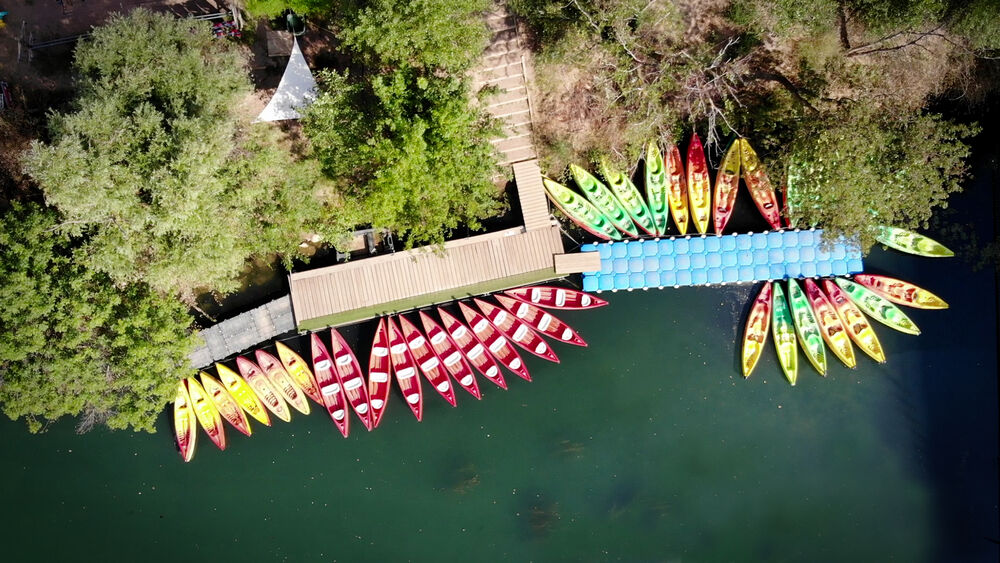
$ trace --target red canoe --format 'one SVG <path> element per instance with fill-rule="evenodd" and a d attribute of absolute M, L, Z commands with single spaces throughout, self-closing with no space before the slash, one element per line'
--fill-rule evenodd
<path fill-rule="evenodd" d="M 567 324 L 554 316 L 533 305 L 502 295 L 494 295 L 500 304 L 519 318 L 543 334 L 559 341 L 580 346 L 587 346 L 586 342 Z"/>
<path fill-rule="evenodd" d="M 330 356 L 317 333 L 312 333 L 311 338 L 311 347 L 315 379 L 317 383 L 327 411 L 333 420 L 336 426 L 343 436 L 347 437 L 349 433 L 349 418 L 346 411 L 347 403 L 343 391 L 341 382 L 339 381 Z"/>
<path fill-rule="evenodd" d="M 447 372 L 438 356 L 425 337 L 406 317 L 399 314 L 398 318 L 403 335 L 420 370 L 438 393 L 448 401 L 452 406 L 456 406 L 456 400 L 453 387 L 450 382 Z"/>
<path fill-rule="evenodd" d="M 475 334 L 460 321 L 442 308 L 437 309 L 447 333 L 468 360 L 483 376 L 503 389 L 508 388 L 498 365 L 491 355 L 486 351 L 485 347 Z"/>
<path fill-rule="evenodd" d="M 391 390 L 390 374 L 391 368 L 391 361 L 389 357 L 388 333 L 384 317 L 379 322 L 373 340 L 368 369 L 368 388 L 369 402 L 371 409 L 371 419 L 373 428 L 377 427 L 385 411 L 389 394 Z"/>
<path fill-rule="evenodd" d="M 419 422 L 422 418 L 422 390 L 415 362 L 399 328 L 390 316 L 387 320 L 388 330 L 388 337 L 391 362 L 402 396 Z"/>
<path fill-rule="evenodd" d="M 473 372 L 456 344 L 449 335 L 425 312 L 421 311 L 419 315 L 424 329 L 433 348 L 453 379 L 468 392 L 477 398 L 481 399 L 481 394 Z"/>
<path fill-rule="evenodd" d="M 526 351 L 539 357 L 559 364 L 559 358 L 555 353 L 537 333 L 528 325 L 501 308 L 481 300 L 474 298 L 474 302 L 495 327 L 509 339 Z"/>
<path fill-rule="evenodd" d="M 516 374 L 526 380 L 531 381 L 530 374 L 519 354 L 509 343 L 502 333 L 482 315 L 464 303 L 458 302 L 462 313 L 475 335 L 498 361 Z"/>
<path fill-rule="evenodd" d="M 565 288 L 549 286 L 529 286 L 505 291 L 504 293 L 521 301 L 547 308 L 562 309 L 587 309 L 605 306 L 608 302 L 595 296 L 576 290 Z"/>
<path fill-rule="evenodd" d="M 355 354 L 341 335 L 336 329 L 331 328 L 331 348 L 337 373 L 347 399 L 353 409 L 364 425 L 369 432 L 373 428 L 370 416 L 370 406 L 363 373 Z"/>

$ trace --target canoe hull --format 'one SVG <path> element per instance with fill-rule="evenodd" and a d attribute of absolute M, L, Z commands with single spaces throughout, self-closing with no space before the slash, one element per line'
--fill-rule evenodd
<path fill-rule="evenodd" d="M 450 404 L 454 407 L 457 405 L 453 387 L 451 383 L 446 369 L 427 339 L 406 317 L 399 315 L 398 320 L 403 336 L 420 371 L 436 391 Z"/>
<path fill-rule="evenodd" d="M 185 381 L 181 379 L 178 383 L 174 404 L 174 428 L 178 449 L 182 458 L 186 462 L 190 462 L 195 453 L 197 434 L 197 419 Z"/>
<path fill-rule="evenodd" d="M 220 382 L 202 370 L 200 377 L 204 390 L 218 411 L 221 417 L 235 428 L 249 437 L 252 432 L 249 422 L 244 411 Z"/>
<path fill-rule="evenodd" d="M 858 347 L 878 363 L 885 363 L 885 355 L 877 336 L 867 319 L 861 311 L 848 297 L 833 280 L 827 279 L 822 282 L 827 295 L 837 311 L 839 317 L 846 328 L 848 334 Z"/>
<path fill-rule="evenodd" d="M 901 332 L 914 335 L 919 335 L 920 331 L 916 324 L 894 304 L 863 286 L 843 278 L 835 278 L 836 282 L 847 295 L 850 300 L 872 318 L 883 324 Z"/>
<path fill-rule="evenodd" d="M 507 390 L 507 385 L 499 366 L 485 346 L 471 329 L 448 312 L 439 307 L 438 312 L 443 324 L 443 327 L 453 341 L 457 345 L 471 365 L 487 379 L 503 389 Z"/>
<path fill-rule="evenodd" d="M 270 418 L 261 400 L 244 378 L 222 363 L 216 363 L 216 370 L 222 384 L 247 414 L 263 424 L 271 426 Z"/>
<path fill-rule="evenodd" d="M 317 333 L 311 333 L 310 338 L 310 345 L 313 364 L 313 372 L 322 397 L 324 401 L 324 407 L 331 418 L 338 431 L 347 439 L 350 428 L 350 419 L 347 412 L 348 404 L 344 394 L 343 385 L 338 376 L 333 363 L 333 358 Z"/>
<path fill-rule="evenodd" d="M 780 209 L 775 191 L 756 153 L 746 138 L 739 140 L 740 146 L 742 175 L 753 200 L 761 214 L 774 230 L 782 229 Z"/>
<path fill-rule="evenodd" d="M 419 316 L 428 340 L 453 380 L 469 393 L 478 399 L 481 399 L 481 394 L 473 371 L 459 348 L 449 334 L 424 311 L 420 311 Z"/>
<path fill-rule="evenodd" d="M 530 375 L 521 357 L 500 331 L 482 315 L 464 303 L 459 302 L 459 306 L 466 321 L 478 339 L 494 357 L 500 363 L 525 380 L 531 381 Z"/>
<path fill-rule="evenodd" d="M 400 329 L 391 316 L 387 320 L 387 330 L 389 342 L 390 358 L 397 383 L 405 401 L 418 421 L 422 420 L 423 395 L 421 383 L 417 371 L 417 367 Z"/>
<path fill-rule="evenodd" d="M 669 180 L 662 153 L 655 142 L 651 141 L 647 146 L 644 166 L 645 174 L 645 189 L 648 206 L 655 228 L 655 234 L 661 236 L 666 234 L 667 230 L 669 204 L 668 199 L 668 184 Z"/>
<path fill-rule="evenodd" d="M 506 295 L 527 303 L 542 307 L 554 309 L 568 309 L 572 310 L 597 308 L 608 305 L 607 301 L 584 292 L 566 288 L 551 286 L 528 286 L 504 291 Z"/>
<path fill-rule="evenodd" d="M 798 361 L 798 343 L 790 310 L 780 283 L 774 283 L 772 287 L 772 314 L 771 327 L 776 352 L 781 366 L 786 378 L 793 387 L 797 383 Z"/>
<path fill-rule="evenodd" d="M 527 323 L 540 333 L 556 340 L 570 344 L 586 347 L 587 343 L 565 322 L 535 306 L 504 295 L 499 295 L 494 296 L 500 304 L 519 319 Z"/>
<path fill-rule="evenodd" d="M 308 400 L 304 392 L 289 375 L 277 358 L 262 350 L 257 350 L 255 356 L 259 365 L 275 389 L 279 391 L 286 402 L 304 415 L 310 414 L 310 408 Z"/>
<path fill-rule="evenodd" d="M 559 363 L 558 357 L 542 338 L 528 325 L 515 316 L 496 306 L 479 299 L 473 299 L 477 306 L 487 319 L 508 339 L 526 351 L 538 357 L 555 363 Z"/>
<path fill-rule="evenodd" d="M 280 394 L 271 384 L 269 379 L 257 364 L 241 356 L 237 356 L 236 360 L 238 368 L 254 392 L 271 414 L 286 422 L 290 422 L 291 416 L 290 409 Z"/>
<path fill-rule="evenodd" d="M 368 368 L 368 386 L 369 402 L 371 409 L 372 428 L 377 428 L 387 408 L 389 395 L 391 391 L 391 371 L 392 367 L 389 352 L 388 333 L 385 319 L 380 317 L 373 339 Z"/>
<path fill-rule="evenodd" d="M 679 149 L 675 144 L 671 143 L 664 154 L 664 162 L 667 174 L 667 199 L 671 215 L 680 235 L 686 235 L 690 220 L 688 208 L 688 186 L 684 166 Z"/>
<path fill-rule="evenodd" d="M 794 324 L 800 344 L 807 358 L 820 375 L 826 375 L 827 365 L 824 342 L 821 335 L 819 325 L 804 293 L 795 279 L 788 279 L 788 296 Z"/>
<path fill-rule="evenodd" d="M 626 207 L 612 191 L 599 180 L 589 172 L 574 164 L 570 164 L 570 170 L 576 184 L 585 195 L 588 201 L 609 219 L 616 229 L 622 233 L 631 237 L 637 237 L 639 233 Z"/>
<path fill-rule="evenodd" d="M 686 167 L 689 205 L 692 218 L 697 231 L 701 234 L 706 234 L 709 225 L 712 205 L 711 182 L 703 147 L 698 135 L 694 133 L 688 146 Z"/>
<path fill-rule="evenodd" d="M 828 347 L 847 367 L 852 369 L 856 367 L 856 360 L 851 341 L 843 324 L 833 305 L 812 279 L 806 279 L 804 283 L 806 296 L 820 326 L 821 334 Z"/>
<path fill-rule="evenodd" d="M 548 178 L 543 178 L 543 184 L 550 200 L 573 222 L 596 237 L 605 240 L 622 240 L 620 232 L 605 215 L 588 201 L 563 185 Z"/>
<path fill-rule="evenodd" d="M 859 274 L 854 276 L 854 280 L 870 290 L 894 303 L 915 308 L 930 309 L 945 309 L 949 307 L 945 301 L 931 292 L 908 282 L 885 276 Z"/>
<path fill-rule="evenodd" d="M 759 360 L 765 346 L 770 326 L 772 301 L 772 295 L 771 282 L 765 282 L 756 298 L 744 330 L 742 350 L 742 368 L 744 378 L 748 378 L 752 373 Z"/>
<path fill-rule="evenodd" d="M 345 397 L 352 409 L 361 421 L 367 431 L 371 431 L 372 425 L 369 399 L 364 374 L 357 359 L 355 354 L 341 334 L 336 329 L 331 328 L 331 351 L 338 378 L 343 387 Z"/>
<path fill-rule="evenodd" d="M 716 234 L 722 234 L 732 214 L 738 192 L 741 159 L 740 150 L 741 143 L 736 139 L 728 148 L 718 171 L 715 188 L 713 212 L 713 221 Z"/>
<path fill-rule="evenodd" d="M 304 359 L 281 342 L 277 342 L 276 347 L 281 363 L 289 375 L 303 391 L 305 395 L 321 406 L 325 406 L 314 376 Z"/>
<path fill-rule="evenodd" d="M 199 423 L 210 439 L 220 450 L 226 450 L 227 442 L 221 415 L 198 380 L 190 376 L 186 381 L 186 385 L 194 412 Z"/>
<path fill-rule="evenodd" d="M 921 234 L 898 227 L 877 226 L 876 240 L 890 247 L 905 253 L 934 258 L 952 257 L 955 253 L 935 240 Z"/>

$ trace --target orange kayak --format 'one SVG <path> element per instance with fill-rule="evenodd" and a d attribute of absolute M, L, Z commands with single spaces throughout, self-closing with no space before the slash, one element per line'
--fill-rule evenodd
<path fill-rule="evenodd" d="M 743 376 L 748 379 L 757 364 L 766 343 L 770 324 L 772 300 L 771 301 L 772 287 L 770 280 L 764 284 L 760 291 L 751 310 L 744 333 L 742 352 L 742 360 Z"/>
<path fill-rule="evenodd" d="M 745 138 L 739 140 L 740 144 L 741 160 L 743 177 L 752 198 L 761 214 L 775 230 L 781 229 L 781 216 L 775 191 L 756 153 Z"/>
<path fill-rule="evenodd" d="M 711 210 L 711 183 L 703 147 L 698 135 L 694 133 L 688 147 L 687 156 L 687 183 L 690 209 L 695 226 L 699 233 L 703 234 L 707 232 Z"/>
<path fill-rule="evenodd" d="M 851 341 L 840 318 L 835 309 L 826 296 L 812 279 L 807 278 L 804 282 L 805 293 L 820 325 L 821 335 L 828 346 L 841 361 L 848 367 L 853 369 L 856 365 L 856 360 Z"/>
<path fill-rule="evenodd" d="M 721 235 L 732 214 L 738 192 L 741 159 L 740 152 L 740 143 L 737 139 L 731 144 L 724 157 L 717 174 L 714 203 L 713 217 L 715 232 Z"/>
<path fill-rule="evenodd" d="M 190 397 L 184 380 L 179 380 L 174 403 L 174 429 L 179 451 L 185 463 L 191 461 L 195 452 L 197 433 L 196 415 L 192 406 Z"/>
<path fill-rule="evenodd" d="M 664 157 L 667 179 L 667 195 L 671 215 L 681 235 L 686 235 L 689 222 L 688 199 L 688 190 L 684 167 L 678 147 L 672 142 L 665 152 Z"/>
<path fill-rule="evenodd" d="M 186 385 L 194 412 L 200 424 L 214 444 L 221 450 L 226 450 L 227 444 L 222 419 L 218 410 L 209 398 L 208 394 L 199 382 L 193 376 L 186 379 Z"/>
<path fill-rule="evenodd" d="M 276 348 L 281 362 L 286 371 L 289 375 L 308 397 L 321 406 L 325 406 L 320 391 L 313 374 L 304 360 L 287 346 L 280 342 L 276 342 Z"/>
<path fill-rule="evenodd" d="M 852 302 L 841 288 L 832 280 L 826 279 L 823 283 L 823 287 L 837 311 L 838 316 L 846 327 L 848 336 L 867 354 L 879 363 L 885 363 L 885 355 L 874 331 L 867 319 L 858 307 Z"/>
<path fill-rule="evenodd" d="M 304 392 L 289 375 L 276 357 L 262 350 L 256 350 L 257 363 L 264 372 L 272 385 L 289 404 L 304 415 L 310 414 L 310 407 Z"/>
<path fill-rule="evenodd" d="M 885 276 L 859 274 L 854 276 L 855 281 L 871 290 L 875 293 L 897 304 L 916 308 L 929 309 L 945 309 L 949 306 L 943 299 L 928 291 L 908 282 Z"/>
<path fill-rule="evenodd" d="M 251 436 L 252 431 L 245 413 L 241 407 L 220 382 L 202 370 L 200 377 L 205 391 L 223 419 L 224 419 L 241 432 L 248 436 Z"/>

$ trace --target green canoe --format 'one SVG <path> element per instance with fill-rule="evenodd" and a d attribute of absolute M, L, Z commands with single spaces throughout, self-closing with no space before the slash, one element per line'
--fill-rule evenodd
<path fill-rule="evenodd" d="M 799 341 L 807 357 L 814 367 L 821 375 L 825 375 L 827 366 L 824 341 L 821 336 L 819 326 L 814 314 L 804 293 L 796 280 L 790 279 L 788 283 L 789 297 L 795 328 L 798 334 Z"/>
<path fill-rule="evenodd" d="M 613 168 L 602 158 L 600 164 L 601 173 L 607 182 L 611 190 L 618 200 L 625 208 L 634 223 L 647 233 L 654 236 L 660 234 L 654 222 L 655 218 L 637 189 L 627 175 Z"/>
<path fill-rule="evenodd" d="M 661 236 L 666 234 L 668 221 L 668 198 L 667 174 L 664 165 L 663 155 L 654 141 L 650 141 L 647 148 L 645 163 L 645 190 L 657 234 Z"/>
<path fill-rule="evenodd" d="M 920 334 L 919 328 L 905 313 L 894 304 L 863 286 L 847 279 L 835 278 L 836 282 L 845 292 L 850 300 L 870 316 L 881 323 L 904 333 L 916 335 Z"/>
<path fill-rule="evenodd" d="M 954 257 L 954 252 L 931 238 L 899 227 L 883 226 L 877 226 L 876 240 L 890 247 L 903 252 L 928 257 Z"/>
<path fill-rule="evenodd" d="M 775 346 L 781 367 L 790 384 L 795 386 L 797 378 L 797 342 L 791 314 L 788 307 L 784 293 L 779 283 L 774 283 L 772 301 L 772 321 L 771 326 Z"/>
<path fill-rule="evenodd" d="M 607 217 L 618 230 L 633 237 L 638 237 L 638 231 L 632 221 L 625 207 L 607 187 L 589 172 L 574 164 L 570 164 L 570 171 L 575 181 L 591 203 Z"/>
<path fill-rule="evenodd" d="M 563 213 L 578 225 L 597 237 L 607 240 L 621 240 L 621 234 L 614 226 L 607 217 L 583 197 L 555 181 L 543 177 L 543 184 L 551 200 Z"/>

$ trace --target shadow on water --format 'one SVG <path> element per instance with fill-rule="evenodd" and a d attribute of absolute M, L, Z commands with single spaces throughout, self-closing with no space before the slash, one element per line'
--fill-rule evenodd
<path fill-rule="evenodd" d="M 529 541 L 540 541 L 545 539 L 556 531 L 562 518 L 560 512 L 560 506 L 558 502 L 552 499 L 545 493 L 541 491 L 528 491 L 518 505 L 515 514 L 517 518 L 522 538 Z"/>

